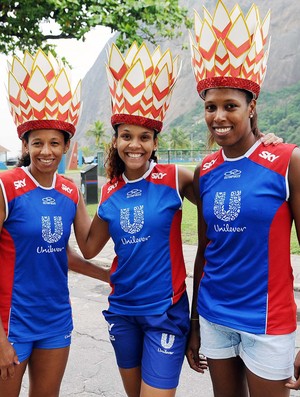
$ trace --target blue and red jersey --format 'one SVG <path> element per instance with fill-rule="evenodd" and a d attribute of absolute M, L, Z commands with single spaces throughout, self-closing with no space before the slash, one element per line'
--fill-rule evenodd
<path fill-rule="evenodd" d="M 142 178 L 134 181 L 128 181 L 124 175 L 103 186 L 98 211 L 98 216 L 109 224 L 109 232 L 114 242 L 116 255 L 111 269 L 111 281 L 112 291 L 109 297 L 109 310 L 115 314 L 138 315 L 152 315 L 164 313 L 170 306 L 178 301 L 186 289 L 185 281 L 186 273 L 182 249 L 181 234 L 182 202 L 178 189 L 178 171 L 175 165 L 159 165 L 152 162 L 149 169 Z"/>
<path fill-rule="evenodd" d="M 77 187 L 71 182 L 59 175 L 55 175 L 52 187 L 46 188 L 39 185 L 26 168 L 22 167 L 2 173 L 0 177 L 0 186 L 3 193 L 6 209 L 6 217 L 4 221 L 0 236 L 0 313 L 5 330 L 11 342 L 22 342 L 40 339 L 72 331 L 72 319 L 67 280 L 68 267 L 66 250 L 79 198 Z"/>
<path fill-rule="evenodd" d="M 292 332 L 296 329 L 296 308 L 293 292 L 293 276 L 290 258 L 290 235 L 292 220 L 289 204 L 288 169 L 292 152 L 296 145 L 283 144 L 265 147 L 258 141 L 243 157 L 232 159 L 226 158 L 222 149 L 206 157 L 203 161 L 200 172 L 200 194 L 202 201 L 204 218 L 207 225 L 207 236 L 209 243 L 206 248 L 204 273 L 199 287 L 198 308 L 199 314 L 210 321 L 239 330 L 260 334 L 284 334 Z"/>

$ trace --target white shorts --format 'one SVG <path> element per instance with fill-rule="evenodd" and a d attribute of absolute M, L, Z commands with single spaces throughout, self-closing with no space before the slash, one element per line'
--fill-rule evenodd
<path fill-rule="evenodd" d="M 256 375 L 269 380 L 281 380 L 290 378 L 293 374 L 294 370 L 295 344 L 296 332 L 290 334 L 282 335 L 253 334 L 237 330 L 210 322 L 200 316 L 201 347 L 200 351 L 208 358 L 213 359 L 223 359 L 240 356 L 248 369 Z"/>

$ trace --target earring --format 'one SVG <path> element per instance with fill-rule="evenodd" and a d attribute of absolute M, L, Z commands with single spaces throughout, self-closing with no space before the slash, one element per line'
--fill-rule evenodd
<path fill-rule="evenodd" d="M 252 118 L 253 118 L 254 114 L 252 113 L 250 113 L 249 117 Z"/>

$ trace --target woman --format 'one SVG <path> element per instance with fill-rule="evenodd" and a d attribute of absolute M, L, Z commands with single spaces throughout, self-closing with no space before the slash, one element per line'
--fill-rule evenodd
<path fill-rule="evenodd" d="M 74 183 L 57 174 L 57 169 L 62 157 L 68 150 L 71 136 L 75 133 L 75 128 L 79 107 L 69 116 L 69 111 L 66 107 L 64 116 L 56 114 L 57 118 L 49 119 L 46 115 L 49 110 L 36 103 L 38 98 L 44 106 L 51 99 L 55 105 L 52 87 L 56 85 L 58 106 L 60 108 L 59 98 L 69 85 L 64 69 L 57 70 L 53 64 L 55 60 L 38 51 L 35 57 L 28 59 L 26 53 L 24 62 L 14 58 L 9 76 L 9 95 L 12 113 L 15 117 L 19 136 L 22 140 L 24 152 L 22 160 L 17 168 L 1 173 L 0 178 L 0 297 L 0 396 L 15 397 L 19 395 L 23 376 L 27 366 L 29 371 L 29 396 L 57 397 L 68 358 L 73 326 L 67 279 L 68 265 L 67 252 L 71 226 L 76 216 L 78 203 L 80 199 L 78 190 Z M 105 274 L 70 250 L 69 254 L 70 268 L 93 277 L 101 278 Z M 35 93 L 40 92 L 41 82 L 49 87 L 45 92 L 46 97 L 37 97 Z M 79 100 L 70 93 L 72 105 Z M 31 100 L 24 106 L 26 98 Z M 30 114 L 30 120 L 24 118 Z"/>
<path fill-rule="evenodd" d="M 175 395 L 184 356 L 187 335 L 189 330 L 189 312 L 185 284 L 186 272 L 182 249 L 180 228 L 182 201 L 184 197 L 195 203 L 192 184 L 193 174 L 186 169 L 175 165 L 159 165 L 155 154 L 158 144 L 158 134 L 161 130 L 166 107 L 177 77 L 178 67 L 176 57 L 173 61 L 169 49 L 163 54 L 157 48 L 152 55 L 144 44 L 140 48 L 134 43 L 124 58 L 114 44 L 110 50 L 107 70 L 112 100 L 112 125 L 115 131 L 107 160 L 108 181 L 102 188 L 99 206 L 90 228 L 84 229 L 85 219 L 75 219 L 81 226 L 76 237 L 81 251 L 86 258 L 92 258 L 100 252 L 110 237 L 114 240 L 116 256 L 111 268 L 110 277 L 112 289 L 109 299 L 109 308 L 104 313 L 125 390 L 129 397 L 171 397 Z M 203 359 L 200 363 L 201 373 L 207 366 Z M 160 106 L 158 109 L 156 96 L 160 91 Z M 143 87 L 139 93 L 137 87 Z"/>
<path fill-rule="evenodd" d="M 211 74 L 196 75 L 198 92 L 204 100 L 205 118 L 210 134 L 210 140 L 220 146 L 219 151 L 206 157 L 196 170 L 194 177 L 194 188 L 197 199 L 198 217 L 198 247 L 194 271 L 194 288 L 191 315 L 192 319 L 190 336 L 187 348 L 187 356 L 190 366 L 198 371 L 199 351 L 207 357 L 215 397 L 247 396 L 256 397 L 264 396 L 284 397 L 289 395 L 289 388 L 298 388 L 300 382 L 292 383 L 296 322 L 296 307 L 293 295 L 293 279 L 290 258 L 290 232 L 293 219 L 299 236 L 300 224 L 300 151 L 295 145 L 281 144 L 267 149 L 262 146 L 257 125 L 256 102 L 264 75 L 266 53 L 262 50 L 260 57 L 261 63 L 254 66 L 254 70 L 259 70 L 259 76 L 250 73 L 247 80 L 243 72 L 245 66 L 243 62 L 250 54 L 253 36 L 258 41 L 258 36 L 252 35 L 252 24 L 251 17 L 245 19 L 239 8 L 240 15 L 235 15 L 235 22 L 230 20 L 234 13 L 228 11 L 222 2 L 218 1 L 213 18 L 204 17 L 203 24 L 216 33 L 220 20 L 220 15 L 227 15 L 230 21 L 222 21 L 228 32 L 220 30 L 215 48 L 217 52 L 220 46 L 229 53 L 241 43 L 242 33 L 248 28 L 248 39 L 241 50 L 245 55 L 233 75 L 221 73 L 220 69 Z M 257 6 L 252 9 L 258 19 L 255 24 L 262 43 L 266 42 L 268 16 L 261 25 Z M 200 35 L 197 39 L 198 50 L 206 57 L 202 49 L 207 44 L 205 38 Z M 229 43 L 228 36 L 233 45 L 225 48 L 223 43 Z M 296 373 L 299 374 L 299 366 L 296 362 Z"/>
<path fill-rule="evenodd" d="M 157 136 L 162 127 L 162 123 L 179 70 L 177 58 L 173 59 L 169 49 L 163 55 L 158 47 L 152 55 L 144 43 L 140 48 L 134 43 L 124 59 L 115 44 L 110 50 L 107 70 L 113 109 L 112 122 L 115 132 L 107 161 L 109 180 L 102 188 L 99 206 L 90 229 L 81 227 L 76 237 L 81 251 L 86 258 L 92 258 L 101 250 L 110 237 L 114 240 L 116 256 L 110 272 L 112 291 L 109 298 L 109 309 L 104 312 L 126 394 L 130 397 L 174 396 L 184 356 L 189 326 L 189 312 L 185 281 L 186 273 L 182 250 L 180 230 L 182 201 L 184 197 L 194 201 L 191 172 L 173 165 L 158 165 L 156 161 Z M 86 220 L 79 218 L 75 222 L 83 226 Z M 159 103 L 156 96 L 160 96 Z"/>

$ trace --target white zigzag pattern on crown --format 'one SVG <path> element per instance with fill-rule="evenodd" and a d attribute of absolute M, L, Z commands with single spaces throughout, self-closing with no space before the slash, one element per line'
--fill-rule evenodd
<path fill-rule="evenodd" d="M 74 94 L 72 94 L 71 85 L 68 75 L 70 71 L 67 67 L 63 66 L 50 52 L 47 56 L 40 48 L 34 56 L 26 51 L 22 60 L 14 56 L 12 63 L 8 63 L 9 74 L 8 75 L 8 98 L 10 110 L 14 119 L 15 124 L 18 126 L 28 121 L 35 120 L 58 120 L 70 123 L 76 126 L 78 121 L 81 109 L 80 97 L 81 95 L 81 82 L 79 82 L 75 90 Z"/>
<path fill-rule="evenodd" d="M 141 116 L 155 120 L 162 121 L 169 105 L 171 94 L 180 70 L 180 63 L 178 57 L 173 58 L 169 49 L 163 54 L 159 46 L 151 53 L 144 42 L 140 47 L 134 42 L 124 57 L 114 43 L 108 52 L 108 62 L 106 66 L 109 87 L 112 103 L 112 114 L 124 114 Z"/>
<path fill-rule="evenodd" d="M 252 81 L 261 86 L 264 80 L 269 50 L 269 45 L 265 50 L 270 22 L 270 10 L 267 14 L 263 21 L 261 21 L 258 8 L 254 3 L 245 17 L 241 9 L 237 4 L 231 11 L 227 10 L 222 0 L 218 0 L 215 10 L 212 16 L 207 9 L 203 6 L 203 20 L 195 10 L 194 15 L 194 30 L 195 38 L 190 34 L 191 53 L 192 65 L 195 77 L 197 83 L 202 80 L 213 77 L 222 76 L 228 76 L 244 78 Z"/>

